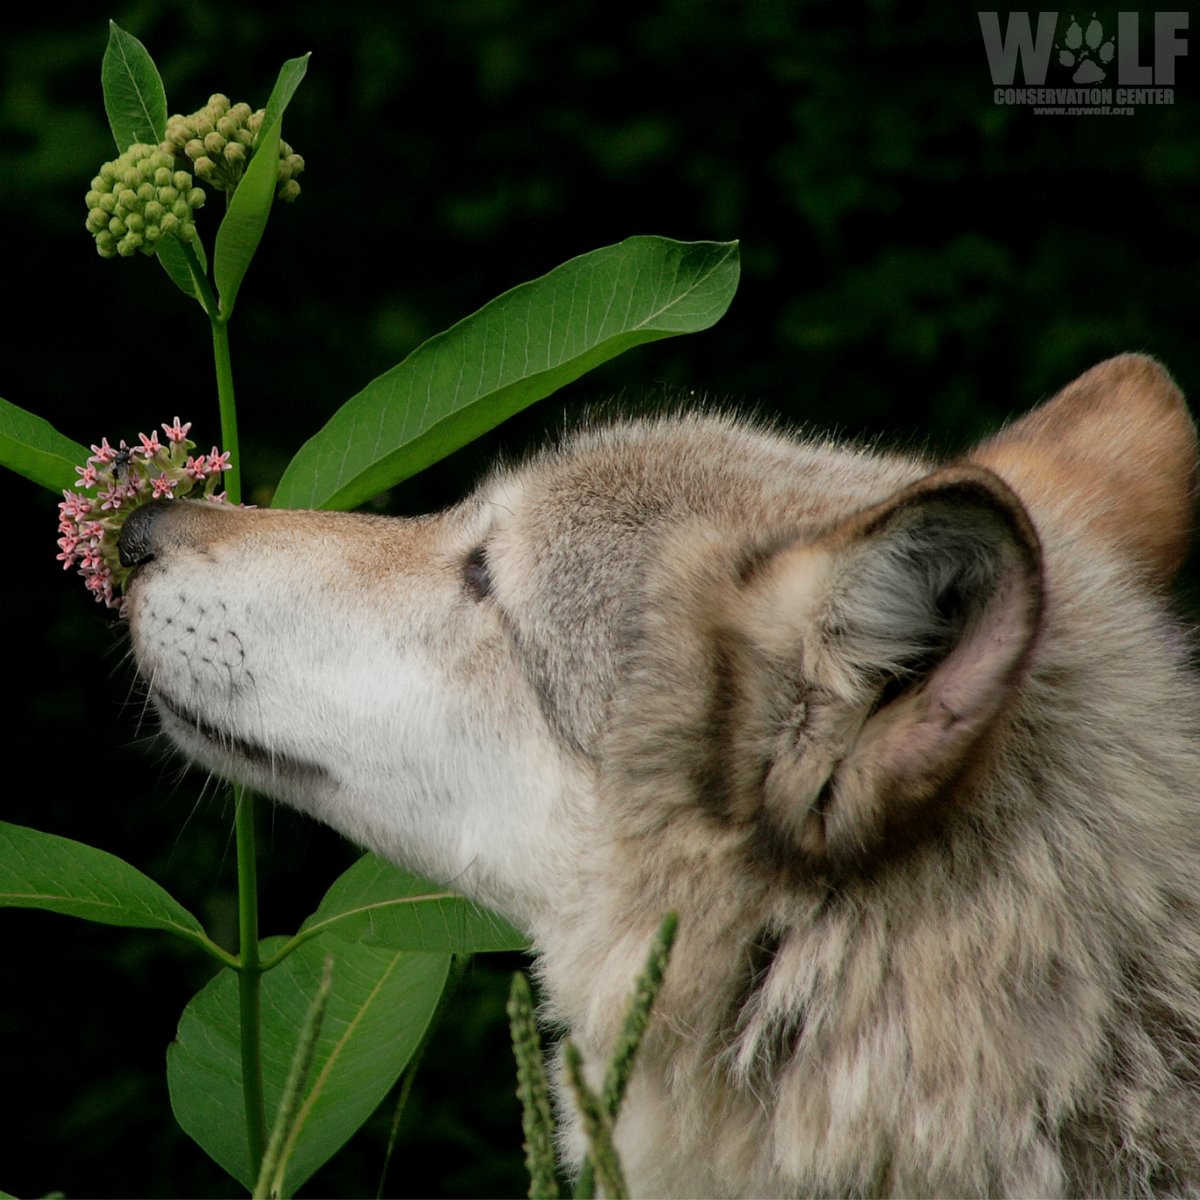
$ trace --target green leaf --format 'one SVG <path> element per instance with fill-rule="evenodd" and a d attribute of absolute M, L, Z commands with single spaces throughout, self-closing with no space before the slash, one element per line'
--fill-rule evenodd
<path fill-rule="evenodd" d="M 119 155 L 135 143 L 156 145 L 165 138 L 167 102 L 161 77 L 148 51 L 138 39 L 120 28 L 114 21 L 110 21 L 109 39 L 102 62 L 101 77 L 105 108 Z"/>
<path fill-rule="evenodd" d="M 210 941 L 197 919 L 156 883 L 119 857 L 82 843 L 26 827 L 0 822 L 0 906 L 40 908 L 111 925 L 163 930 L 184 938 L 228 961 L 228 956 Z"/>
<path fill-rule="evenodd" d="M 110 35 L 102 63 L 101 77 L 105 107 L 119 155 L 138 143 L 158 145 L 166 138 L 167 102 L 161 77 L 149 53 L 139 40 L 110 21 Z M 160 242 L 155 256 L 174 283 L 190 298 L 200 299 L 180 243 L 169 235 Z M 193 244 L 202 267 L 206 269 L 204 250 L 197 239 Z"/>
<path fill-rule="evenodd" d="M 90 454 L 90 450 L 74 442 L 57 431 L 45 420 L 5 400 L 0 399 L 0 464 L 37 483 L 57 492 L 75 487 L 78 481 L 74 467 L 83 465 Z"/>
<path fill-rule="evenodd" d="M 233 195 L 216 237 L 213 274 L 220 300 L 220 316 L 227 320 L 233 311 L 237 293 L 264 231 L 274 200 L 278 177 L 280 131 L 282 115 L 304 76 L 310 55 L 306 54 L 284 63 L 266 106 L 264 117 L 249 164 Z"/>
<path fill-rule="evenodd" d="M 295 940 L 299 942 L 328 931 L 344 939 L 401 950 L 459 954 L 526 949 L 529 939 L 490 911 L 457 894 L 411 874 L 370 853 L 359 860 L 332 884 L 316 911 L 303 924 Z"/>
<path fill-rule="evenodd" d="M 508 417 L 632 346 L 709 327 L 726 311 L 738 281 L 737 243 L 683 243 L 657 237 L 636 237 L 573 259 L 538 279 L 516 287 L 417 349 L 346 402 L 322 429 L 302 447 L 284 473 L 273 502 L 276 507 L 350 509 L 450 453 Z"/>
<path fill-rule="evenodd" d="M 328 936 L 308 942 L 263 976 L 261 986 L 263 1082 L 268 1121 L 275 1119 L 304 1018 L 320 985 L 325 954 L 334 954 L 332 983 L 299 1116 L 302 1124 L 288 1163 L 286 1191 L 290 1195 L 339 1149 L 385 1097 L 418 1047 L 436 1009 L 449 970 L 449 956 L 407 953 Z M 180 1125 L 211 1157 L 249 1189 L 254 1183 L 246 1144 L 240 1056 L 237 972 L 226 968 L 192 999 L 181 1017 L 176 1040 L 168 1050 L 168 1082 L 173 1110 Z M 276 937 L 262 943 L 262 957 L 267 960 L 284 940 Z"/>
<path fill-rule="evenodd" d="M 160 238 L 155 256 L 171 279 L 185 295 L 198 301 L 203 305 L 203 299 L 196 286 L 183 244 L 173 234 Z M 193 238 L 190 245 L 202 272 L 207 270 L 207 260 L 202 242 L 198 236 Z"/>

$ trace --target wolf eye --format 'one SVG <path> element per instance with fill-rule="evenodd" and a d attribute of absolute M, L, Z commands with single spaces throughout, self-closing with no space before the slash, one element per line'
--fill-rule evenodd
<path fill-rule="evenodd" d="M 463 584 L 476 600 L 481 600 L 490 594 L 492 583 L 487 561 L 485 546 L 481 545 L 473 549 L 464 562 L 462 570 Z"/>

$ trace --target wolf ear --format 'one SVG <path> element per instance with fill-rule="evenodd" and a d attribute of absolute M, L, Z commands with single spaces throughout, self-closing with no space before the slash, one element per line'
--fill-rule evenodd
<path fill-rule="evenodd" d="M 738 689 L 743 706 L 737 723 L 744 750 L 761 764 L 761 827 L 769 845 L 809 868 L 844 868 L 860 862 L 931 816 L 956 777 L 966 768 L 981 735 L 1007 702 L 1036 634 L 1042 603 L 1039 541 L 1019 501 L 1004 483 L 987 470 L 968 466 L 941 470 L 848 521 L 817 542 L 787 547 L 756 568 L 746 582 L 736 630 L 745 655 Z"/>
<path fill-rule="evenodd" d="M 1192 527 L 1197 479 L 1197 435 L 1183 396 L 1165 370 L 1151 357 L 1127 353 L 1103 362 L 1079 377 L 1049 401 L 979 446 L 970 459 L 994 471 L 1020 495 L 1036 518 L 1043 511 L 1063 510 L 1068 520 L 1126 553 L 1155 585 L 1169 585 L 1187 553 Z"/>

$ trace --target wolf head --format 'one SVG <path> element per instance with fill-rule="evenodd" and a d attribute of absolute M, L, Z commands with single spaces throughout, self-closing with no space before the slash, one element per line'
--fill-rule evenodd
<path fill-rule="evenodd" d="M 166 731 L 188 757 L 311 813 L 381 853 L 468 891 L 532 930 L 553 1008 L 595 1062 L 606 1056 L 632 975 L 663 912 L 678 910 L 681 938 L 618 1136 L 634 1188 L 650 1194 L 1132 1194 L 1200 1188 L 1200 823 L 1196 688 L 1162 598 L 1187 548 L 1196 475 L 1196 435 L 1178 390 L 1152 360 L 1130 354 L 1097 366 L 1035 412 L 950 465 L 776 436 L 720 417 L 688 417 L 584 431 L 518 469 L 498 473 L 455 509 L 420 520 L 167 504 L 140 509 L 124 528 L 122 552 L 138 565 L 129 603 L 136 657 Z"/>

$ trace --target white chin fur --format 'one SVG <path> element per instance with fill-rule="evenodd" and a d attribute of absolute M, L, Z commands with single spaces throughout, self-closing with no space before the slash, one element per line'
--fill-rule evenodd
<path fill-rule="evenodd" d="M 174 616 L 169 626 L 146 615 L 137 630 L 138 656 L 167 735 L 191 761 L 325 821 L 357 843 L 470 895 L 524 925 L 553 901 L 559 868 L 569 857 L 561 830 L 564 794 L 575 791 L 573 765 L 544 725 L 532 697 L 512 693 L 499 706 L 471 691 L 456 693 L 452 681 L 418 649 L 398 645 L 354 627 L 354 613 L 342 612 L 343 635 L 326 630 L 324 643 L 289 630 L 285 640 L 269 619 L 253 619 L 260 606 L 229 601 Z M 320 646 L 307 661 L 295 652 L 303 646 Z M 231 633 L 230 611 L 248 614 Z M 527 864 L 541 860 L 547 869 L 530 872 Z"/>

